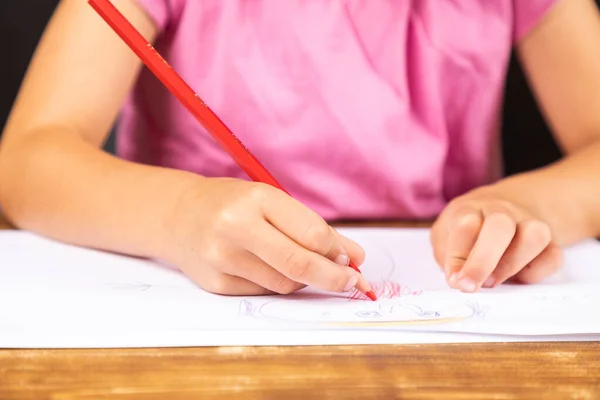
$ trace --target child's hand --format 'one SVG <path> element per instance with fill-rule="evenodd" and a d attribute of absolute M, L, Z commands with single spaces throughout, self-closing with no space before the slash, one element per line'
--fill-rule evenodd
<path fill-rule="evenodd" d="M 356 243 L 340 235 L 315 213 L 281 191 L 270 186 L 233 179 L 208 178 L 199 180 L 198 184 L 182 196 L 180 204 L 168 228 L 167 259 L 177 265 L 194 281 L 206 290 L 217 294 L 240 295 L 252 295 L 276 293 L 287 294 L 309 285 L 322 290 L 341 292 L 353 289 L 358 281 L 365 284 L 363 276 L 347 266 L 350 258 L 359 266 L 364 260 L 364 252 Z"/>
<path fill-rule="evenodd" d="M 435 257 L 439 265 L 443 268 L 450 286 L 465 292 L 473 292 L 482 287 L 494 287 L 511 278 L 524 283 L 535 283 L 557 271 L 562 263 L 562 251 L 553 241 L 548 225 L 520 206 L 484 189 L 472 192 L 453 200 L 442 213 L 432 228 L 431 237 Z"/>

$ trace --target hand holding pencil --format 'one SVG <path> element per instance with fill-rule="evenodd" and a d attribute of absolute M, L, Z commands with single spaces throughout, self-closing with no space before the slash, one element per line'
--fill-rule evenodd
<path fill-rule="evenodd" d="M 117 9 L 107 0 L 89 0 L 90 4 L 154 74 L 223 147 L 252 180 L 261 184 L 241 181 L 204 180 L 195 198 L 204 201 L 190 201 L 180 221 L 194 221 L 192 225 L 182 222 L 180 226 L 188 226 L 177 242 L 183 243 L 182 252 L 191 249 L 190 260 L 181 261 L 186 273 L 206 289 L 225 294 L 258 294 L 266 288 L 278 293 L 296 291 L 299 283 L 331 291 L 347 291 L 355 287 L 373 300 L 377 298 L 355 264 L 361 263 L 364 257 L 362 250 L 354 243 L 340 236 L 319 217 L 290 197 L 285 190 L 226 126 Z M 195 260 L 203 259 L 209 268 L 194 268 Z M 206 244 L 207 231 L 213 233 Z M 209 190 L 205 187 L 214 183 Z M 190 218 L 195 214 L 198 219 Z"/>
<path fill-rule="evenodd" d="M 289 294 L 307 285 L 330 292 L 344 292 L 357 288 L 363 292 L 370 290 L 363 276 L 348 266 L 350 258 L 361 264 L 364 259 L 364 252 L 356 243 L 340 235 L 315 213 L 283 192 L 269 185 L 228 178 L 199 178 L 195 185 L 184 192 L 169 229 L 171 239 L 165 244 L 169 250 L 170 261 L 179 266 L 191 279 L 210 292 L 229 295 Z"/>

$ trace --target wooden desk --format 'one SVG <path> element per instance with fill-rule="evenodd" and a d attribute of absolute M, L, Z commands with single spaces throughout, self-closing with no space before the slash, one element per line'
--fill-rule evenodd
<path fill-rule="evenodd" d="M 172 348 L 96 350 L 0 350 L 0 399 L 49 399 L 64 400 L 87 399 L 237 399 L 296 399 L 329 398 L 337 400 L 362 398 L 395 399 L 600 399 L 600 343 L 545 343 L 442 345 L 286 347 L 252 348 Z M 0 226 L 7 227 L 7 223 L 0 218 Z"/>

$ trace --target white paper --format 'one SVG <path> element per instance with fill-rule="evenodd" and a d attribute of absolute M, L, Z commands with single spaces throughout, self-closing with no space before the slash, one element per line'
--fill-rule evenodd
<path fill-rule="evenodd" d="M 507 285 L 473 294 L 465 294 L 448 289 L 442 273 L 434 261 L 426 229 L 342 229 L 365 248 L 368 257 L 361 271 L 372 284 L 381 300 L 373 302 L 356 292 L 342 295 L 320 292 L 308 288 L 289 296 L 231 297 L 212 295 L 200 289 L 174 268 L 149 261 L 65 245 L 29 233 L 14 231 L 0 231 L 0 347 L 123 347 L 365 344 L 567 340 L 600 340 L 600 316 L 596 308 L 600 303 L 600 243 L 588 241 L 567 250 L 565 267 L 559 274 L 538 285 Z"/>

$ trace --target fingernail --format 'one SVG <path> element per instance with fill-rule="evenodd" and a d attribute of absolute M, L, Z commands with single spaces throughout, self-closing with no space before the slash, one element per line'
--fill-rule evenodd
<path fill-rule="evenodd" d="M 449 282 L 450 286 L 454 287 L 456 283 L 457 279 L 457 273 L 451 273 L 448 279 L 448 284 Z"/>
<path fill-rule="evenodd" d="M 487 280 L 483 283 L 483 287 L 487 288 L 491 288 L 494 287 L 495 283 L 495 279 L 491 276 L 486 279 Z"/>
<path fill-rule="evenodd" d="M 464 292 L 472 292 L 476 291 L 477 287 L 477 284 L 471 279 L 467 277 L 460 279 L 456 284 L 458 289 L 459 289 Z"/>
<path fill-rule="evenodd" d="M 347 292 L 353 289 L 356 285 L 358 281 L 358 276 L 355 274 L 354 273 L 344 288 L 344 291 Z"/>
<path fill-rule="evenodd" d="M 350 260 L 348 256 L 344 254 L 340 254 L 335 258 L 334 262 L 337 264 L 345 266 L 348 266 L 350 262 Z"/>

